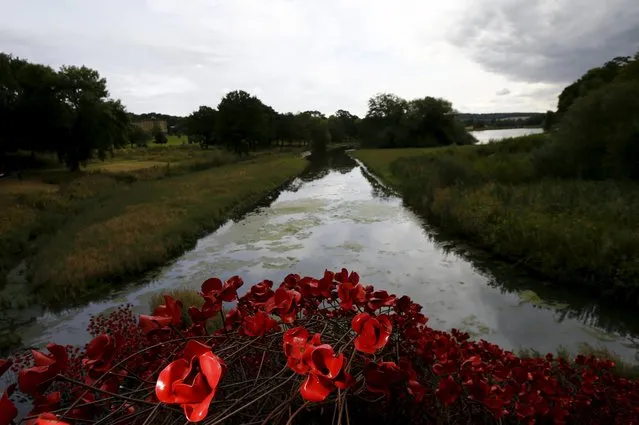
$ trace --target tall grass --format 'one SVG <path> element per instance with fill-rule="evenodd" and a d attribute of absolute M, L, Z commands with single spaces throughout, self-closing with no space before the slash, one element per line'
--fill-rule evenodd
<path fill-rule="evenodd" d="M 58 192 L 26 193 L 0 197 L 0 288 L 4 282 L 8 271 L 24 259 L 28 260 L 29 279 L 35 287 L 24 291 L 32 294 L 36 288 L 46 303 L 51 304 L 83 297 L 106 284 L 113 284 L 160 264 L 192 245 L 199 235 L 216 227 L 232 214 L 251 207 L 267 194 L 301 171 L 306 162 L 291 154 L 255 155 L 238 161 L 238 157 L 219 150 L 202 151 L 203 163 L 199 159 L 176 161 L 176 165 L 117 173 L 99 172 L 74 174 L 74 178 L 63 177 Z M 153 160 L 155 150 L 165 152 L 164 159 L 194 154 L 195 149 L 163 148 L 147 148 L 146 159 Z M 52 170 L 37 170 L 25 178 L 35 178 L 34 174 L 55 175 Z M 132 156 L 143 155 L 142 149 L 131 149 Z"/>
<path fill-rule="evenodd" d="M 387 153 L 370 151 L 358 156 L 383 178 L 390 175 L 389 181 L 402 192 L 405 201 L 448 232 L 468 239 L 480 246 L 564 284 L 635 305 L 639 300 L 639 219 L 639 184 L 623 181 L 596 181 L 551 179 L 540 176 L 533 162 L 536 152 L 546 144 L 543 134 L 480 146 L 468 146 L 392 155 L 389 161 Z"/>

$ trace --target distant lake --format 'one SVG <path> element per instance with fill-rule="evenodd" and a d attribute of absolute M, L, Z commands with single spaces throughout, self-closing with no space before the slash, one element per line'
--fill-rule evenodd
<path fill-rule="evenodd" d="M 502 129 L 492 130 L 472 131 L 471 133 L 479 142 L 479 144 L 487 143 L 492 140 L 501 140 L 507 138 L 524 136 L 534 134 L 538 134 L 543 132 L 543 129 L 539 128 L 515 128 L 513 129 Z"/>

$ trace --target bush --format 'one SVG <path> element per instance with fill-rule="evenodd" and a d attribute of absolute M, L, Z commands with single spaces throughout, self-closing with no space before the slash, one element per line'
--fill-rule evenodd
<path fill-rule="evenodd" d="M 561 121 L 557 132 L 552 136 L 552 143 L 535 153 L 534 162 L 540 176 L 571 177 L 597 180 L 610 178 L 639 180 L 639 103 L 639 81 L 630 81 L 610 84 L 578 99 L 571 107 Z"/>

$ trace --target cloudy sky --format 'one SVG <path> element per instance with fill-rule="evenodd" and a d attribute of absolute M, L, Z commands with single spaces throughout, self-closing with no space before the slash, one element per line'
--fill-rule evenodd
<path fill-rule="evenodd" d="M 107 78 L 112 96 L 121 98 L 133 113 L 153 111 L 184 115 L 203 105 L 216 106 L 225 92 L 240 88 L 250 92 L 280 112 L 316 109 L 328 114 L 343 108 L 363 116 L 368 98 L 379 92 L 392 92 L 406 98 L 436 96 L 450 99 L 458 110 L 469 112 L 512 111 L 543 111 L 555 107 L 558 92 L 588 69 L 618 55 L 631 55 L 639 49 L 639 0 L 385 0 L 0 0 L 0 51 L 57 67 L 64 64 L 83 64 L 96 69 Z"/>

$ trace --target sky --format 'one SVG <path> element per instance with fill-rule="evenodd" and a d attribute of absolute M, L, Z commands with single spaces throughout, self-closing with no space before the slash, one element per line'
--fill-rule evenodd
<path fill-rule="evenodd" d="M 401 0 L 0 0 L 0 51 L 57 68 L 62 65 L 84 65 L 98 70 L 107 80 L 111 97 L 120 98 L 130 111 L 187 115 L 202 105 L 216 107 L 224 94 L 237 88 L 250 92 L 281 113 L 316 109 L 328 115 L 340 108 L 364 116 L 370 96 L 387 91 L 408 99 L 430 96 L 447 98 L 459 112 L 524 112 L 553 110 L 561 90 L 589 69 L 617 56 L 632 56 L 639 48 L 639 0 Z"/>

